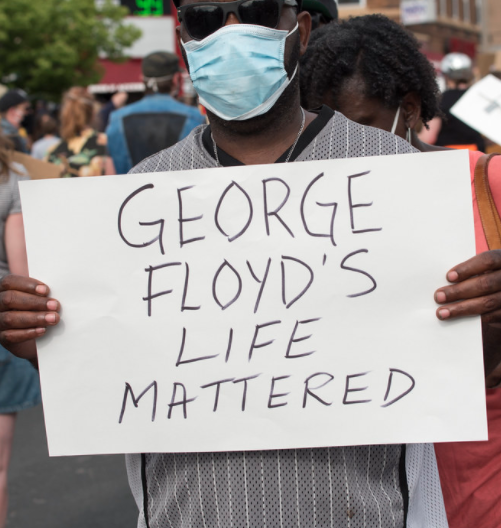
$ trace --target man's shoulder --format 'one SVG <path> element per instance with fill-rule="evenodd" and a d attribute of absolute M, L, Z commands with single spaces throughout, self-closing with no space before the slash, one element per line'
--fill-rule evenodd
<path fill-rule="evenodd" d="M 191 106 L 177 100 L 170 96 L 166 96 L 170 99 L 172 106 L 177 108 L 181 111 L 188 114 L 193 115 L 201 116 L 203 117 L 197 107 Z"/>
<path fill-rule="evenodd" d="M 171 112 L 186 115 L 192 118 L 198 118 L 200 123 L 203 121 L 203 117 L 197 109 L 180 102 L 176 100 L 172 97 L 166 94 L 156 94 L 143 97 L 141 100 L 114 111 L 111 113 L 110 120 L 117 120 L 132 114 L 156 112 Z"/>
<path fill-rule="evenodd" d="M 211 166 L 208 162 L 208 154 L 206 153 L 201 140 L 202 135 L 207 125 L 199 125 L 192 130 L 185 138 L 172 146 L 157 153 L 143 160 L 129 171 L 129 173 L 140 173 L 163 172 L 204 168 Z"/>
<path fill-rule="evenodd" d="M 205 117 L 201 113 L 197 107 L 190 106 L 186 104 L 171 98 L 172 102 L 171 110 L 173 113 L 177 113 L 185 115 L 189 118 L 193 120 L 197 123 L 201 124 L 205 123 Z"/>
<path fill-rule="evenodd" d="M 136 112 L 135 107 L 140 101 L 130 104 L 126 106 L 112 111 L 109 116 L 109 120 L 108 124 L 106 128 L 106 133 L 108 134 L 115 129 L 122 118 L 130 114 Z"/>
<path fill-rule="evenodd" d="M 110 117 L 110 121 L 113 120 L 119 119 L 128 115 L 135 113 L 141 112 L 143 107 L 145 106 L 144 102 L 146 98 L 142 98 L 142 99 L 133 103 L 127 105 L 121 108 L 115 110 L 111 112 Z"/>

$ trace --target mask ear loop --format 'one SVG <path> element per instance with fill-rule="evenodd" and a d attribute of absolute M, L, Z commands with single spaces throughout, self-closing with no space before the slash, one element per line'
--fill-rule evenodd
<path fill-rule="evenodd" d="M 158 91 L 158 86 L 155 78 L 150 78 L 149 80 L 148 78 L 147 84 L 146 82 L 148 88 L 153 90 L 153 92 L 157 93 Z"/>
<path fill-rule="evenodd" d="M 399 105 L 394 121 L 392 126 L 391 133 L 394 134 L 396 130 L 400 114 L 401 106 Z"/>
<path fill-rule="evenodd" d="M 298 30 L 298 22 L 296 22 L 296 24 L 294 28 L 288 33 L 287 38 L 293 34 Z"/>

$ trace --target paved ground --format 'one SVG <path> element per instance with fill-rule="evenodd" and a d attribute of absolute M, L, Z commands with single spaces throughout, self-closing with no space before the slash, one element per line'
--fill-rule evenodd
<path fill-rule="evenodd" d="M 7 528 L 134 528 L 137 523 L 137 509 L 128 486 L 123 455 L 109 456 L 49 458 L 44 430 L 42 408 L 39 406 L 19 414 L 12 458 L 9 483 L 10 493 L 10 505 L 7 523 Z"/>

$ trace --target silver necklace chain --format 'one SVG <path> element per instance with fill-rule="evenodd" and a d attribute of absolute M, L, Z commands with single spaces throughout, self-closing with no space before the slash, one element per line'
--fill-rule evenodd
<path fill-rule="evenodd" d="M 305 112 L 301 106 L 302 118 L 302 122 L 296 138 L 293 144 L 290 148 L 287 156 L 284 163 L 288 163 L 303 131 L 305 123 Z M 211 137 L 213 145 L 214 153 L 217 164 L 218 167 L 222 166 L 219 160 L 216 143 L 211 132 Z"/>
<path fill-rule="evenodd" d="M 293 144 L 290 149 L 286 159 L 284 163 L 288 163 L 302 133 L 304 128 L 305 122 L 305 113 L 302 107 L 301 106 L 302 118 L 302 122 L 296 138 Z"/>

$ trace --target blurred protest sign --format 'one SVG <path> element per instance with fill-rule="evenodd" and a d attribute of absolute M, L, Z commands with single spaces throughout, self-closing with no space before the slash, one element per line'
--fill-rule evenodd
<path fill-rule="evenodd" d="M 485 397 L 480 320 L 477 316 L 454 322 L 440 322 L 435 316 L 434 290 L 444 284 L 446 271 L 475 253 L 468 155 L 464 151 L 338 160 L 20 183 L 31 275 L 47 283 L 63 307 L 61 324 L 39 341 L 39 361 L 50 454 L 55 455 L 131 452 L 183 452 L 299 448 L 342 445 L 486 439 Z"/>
<path fill-rule="evenodd" d="M 453 115 L 497 144 L 501 144 L 501 81 L 492 75 L 488 75 L 483 79 L 472 86 L 467 91 L 451 109 Z"/>
<path fill-rule="evenodd" d="M 15 151 L 12 154 L 12 161 L 22 164 L 26 169 L 31 179 L 44 179 L 59 178 L 61 175 L 61 166 L 60 166 L 34 158 L 30 155 Z"/>

